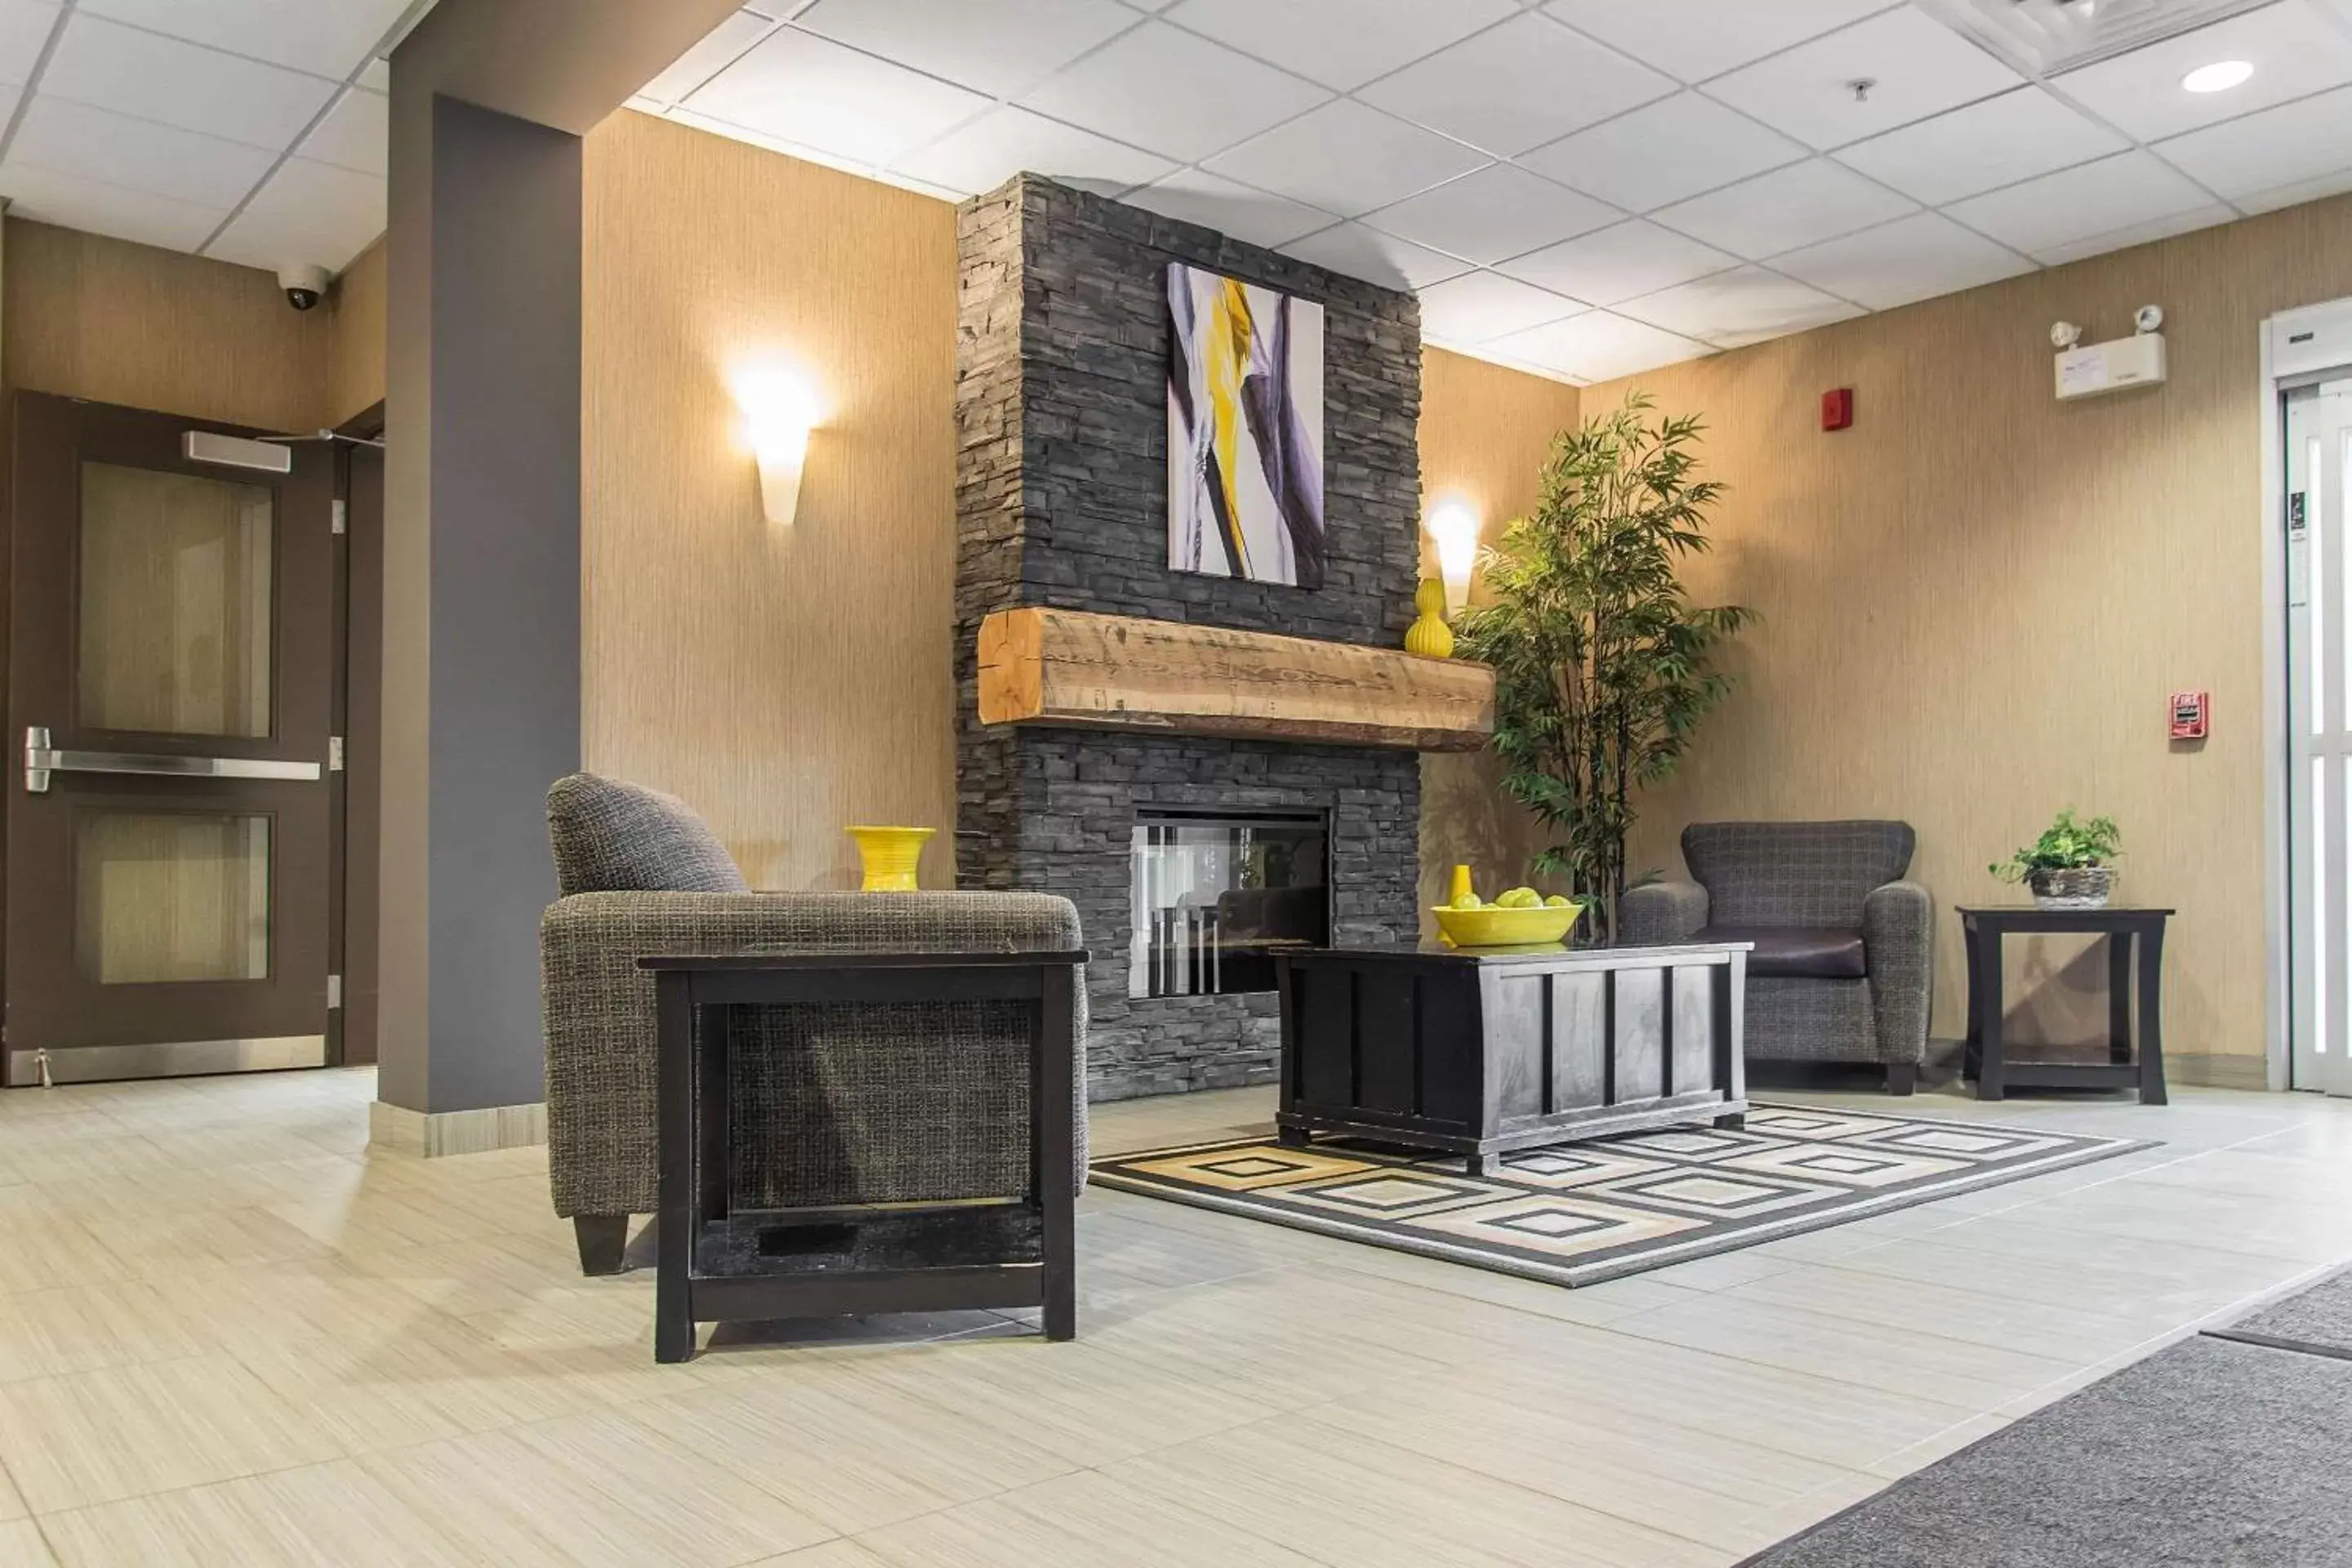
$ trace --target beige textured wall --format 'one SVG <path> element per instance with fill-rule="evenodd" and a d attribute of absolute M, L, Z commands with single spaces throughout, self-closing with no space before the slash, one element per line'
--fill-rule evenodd
<path fill-rule="evenodd" d="M 2262 579 L 2258 324 L 2271 311 L 2352 294 L 2352 200 L 2339 197 L 1584 391 L 1587 413 L 1611 408 L 1633 385 L 1709 418 L 1706 471 L 1730 483 L 1714 554 L 1689 574 L 1696 594 L 1762 612 L 1732 661 L 1744 686 L 1706 724 L 1679 780 L 1645 799 L 1636 863 L 1680 868 L 1674 835 L 1694 818 L 1890 816 L 1914 822 L 1921 840 L 1915 869 L 1939 904 L 1936 1032 L 1958 1033 L 1966 1002 L 1953 903 L 2017 898 L 1985 871 L 2067 805 L 2116 816 L 2124 830 L 2123 897 L 2178 908 L 2166 968 L 2169 1050 L 2257 1058 L 2263 1050 Z M 2153 300 L 2168 312 L 2169 384 L 2062 406 L 2053 400 L 2047 326 L 2060 317 L 2084 324 L 2094 340 L 2129 333 L 2134 308 Z M 2019 961 L 2027 1026 L 2061 1038 L 2095 1036 L 2103 966 L 2075 962 L 2080 948 L 2052 938 Z M 2200 747 L 2174 747 L 2165 731 L 2168 691 L 2210 689 L 2214 734 Z M 1842 384 L 1856 389 L 1855 427 L 1834 435 L 1818 430 L 1818 395 Z"/>
<path fill-rule="evenodd" d="M 678 793 L 708 815 L 756 887 L 854 886 L 856 862 L 844 823 L 904 823 L 940 828 L 922 868 L 927 885 L 950 886 L 954 805 L 951 656 L 955 446 L 953 406 L 957 264 L 952 207 L 944 203 L 625 111 L 593 132 L 586 151 L 583 740 L 588 766 Z M 772 356 L 798 365 L 826 410 L 809 447 L 797 522 L 781 530 L 762 521 L 752 458 L 740 445 L 728 377 L 740 365 Z"/>
<path fill-rule="evenodd" d="M 268 272 L 10 217 L 6 220 L 5 329 L 0 335 L 0 381 L 16 387 L 277 430 L 315 429 L 321 423 L 332 311 L 295 312 Z"/>
<path fill-rule="evenodd" d="M 385 398 L 388 279 L 385 242 L 381 238 L 351 262 L 338 279 L 328 304 L 331 311 L 321 425 L 337 428 Z"/>
<path fill-rule="evenodd" d="M 1508 521 L 1535 506 L 1539 472 L 1555 434 L 1577 422 L 1579 389 L 1433 348 L 1424 352 L 1420 447 L 1423 512 L 1448 500 L 1460 500 L 1480 519 L 1482 542 L 1492 544 Z M 1528 879 L 1528 861 L 1546 842 L 1535 821 L 1499 790 L 1499 770 L 1491 752 L 1425 754 L 1421 762 L 1423 799 L 1420 847 L 1423 928 L 1433 928 L 1426 909 L 1443 899 L 1450 867 L 1469 863 L 1478 889 L 1486 896 Z M 1433 550 L 1423 535 L 1423 574 L 1438 573 Z"/>

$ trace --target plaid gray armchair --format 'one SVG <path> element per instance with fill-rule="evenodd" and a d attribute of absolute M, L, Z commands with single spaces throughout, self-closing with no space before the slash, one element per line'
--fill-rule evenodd
<path fill-rule="evenodd" d="M 1916 840 L 1910 825 L 1892 821 L 1698 824 L 1685 829 L 1680 842 L 1693 881 L 1654 883 L 1629 890 L 1620 911 L 1621 940 L 1641 945 L 1706 940 L 1752 941 L 1746 1008 L 1746 1054 L 1754 1059 L 1884 1063 L 1892 1092 L 1912 1093 L 1925 1049 L 1932 971 L 1932 901 L 1926 889 L 1905 879 Z"/>
<path fill-rule="evenodd" d="M 1076 910 L 1066 899 L 1022 893 L 753 893 L 711 831 L 688 806 L 667 795 L 583 773 L 557 782 L 549 795 L 549 821 L 562 897 L 542 917 L 541 959 L 551 1182 L 555 1210 L 574 1223 L 584 1273 L 619 1269 L 630 1216 L 657 1208 L 657 1131 L 654 988 L 639 955 L 740 951 L 1070 951 L 1083 945 Z M 1028 1042 L 1018 1004 L 971 1003 L 741 1009 L 735 1022 L 731 1184 L 740 1204 L 774 1207 L 1009 1196 L 1028 1185 Z M 1082 980 L 1076 992 L 1076 1182 L 1086 1173 L 1086 996 Z"/>

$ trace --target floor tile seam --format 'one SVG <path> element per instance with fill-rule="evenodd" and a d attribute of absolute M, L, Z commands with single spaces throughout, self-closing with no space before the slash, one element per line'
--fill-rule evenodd
<path fill-rule="evenodd" d="M 1956 1408 L 1965 1408 L 1942 1396 L 1891 1387 L 1883 1383 L 1869 1382 L 1832 1373 L 1790 1366 L 1782 1362 L 1763 1359 L 1761 1355 L 1692 1345 L 1681 1342 L 1636 1333 L 1627 1329 L 1627 1336 L 1651 1344 L 1707 1355 L 1850 1389 Z M 1998 1347 L 1969 1346 L 1974 1350 Z M 1946 1342 L 1963 1345 L 1966 1342 Z"/>
<path fill-rule="evenodd" d="M 2304 1266 L 2311 1261 L 2298 1255 L 2252 1250 L 2245 1247 L 2231 1247 L 2205 1238 L 2137 1237 L 2116 1232 L 2104 1220 L 2089 1218 L 2069 1223 L 2069 1215 L 2045 1215 L 2029 1221 L 2039 1227 L 2072 1235 L 2144 1242 L 2151 1246 L 2193 1247 L 2253 1262 L 2284 1263 Z M 2027 1256 L 1969 1247 L 1965 1239 L 1952 1239 L 1952 1244 L 1963 1250 L 1985 1256 L 2011 1258 L 2026 1262 L 2048 1262 Z M 2087 1262 L 2084 1267 L 2116 1273 L 2140 1273 L 2144 1271 L 2128 1265 Z M 2338 1266 L 2352 1259 L 2352 1253 L 2338 1254 L 2334 1261 Z M 2160 1281 L 2162 1276 L 2147 1275 L 2151 1281 Z"/>
<path fill-rule="evenodd" d="M 1843 1317 L 1839 1314 L 1797 1303 L 1760 1298 L 1741 1299 L 1739 1304 L 1776 1317 L 1790 1314 L 1834 1319 L 1841 1325 L 1877 1328 L 1888 1334 L 1898 1334 L 1906 1341 L 1932 1340 L 1942 1344 L 1972 1351 L 2006 1350 L 2041 1361 L 2062 1362 L 2072 1359 L 2019 1348 L 2012 1345 L 1961 1339 L 1939 1331 L 1938 1326 L 1912 1326 L 1905 1329 Z M 1643 1316 L 1651 1311 L 1673 1310 L 1689 1303 L 1670 1303 L 1657 1309 L 1645 1309 L 1630 1316 Z M 1792 1323 L 1791 1327 L 1803 1327 L 1802 1323 Z"/>
<path fill-rule="evenodd" d="M 2049 1300 L 2044 1296 L 2018 1296 L 1948 1282 L 1916 1280 L 1907 1276 L 1875 1273 L 1867 1269 L 1847 1268 L 1841 1262 L 1816 1266 L 1852 1275 L 1865 1282 L 1909 1287 L 1952 1293 L 1984 1302 L 1988 1308 L 2023 1308 L 2067 1312 L 2095 1321 L 2115 1321 L 2114 1315 Z M 1848 1315 L 1827 1304 L 1815 1309 L 1827 1315 L 1843 1317 Z M 1868 1319 L 1854 1319 L 1863 1322 L 1875 1322 Z"/>

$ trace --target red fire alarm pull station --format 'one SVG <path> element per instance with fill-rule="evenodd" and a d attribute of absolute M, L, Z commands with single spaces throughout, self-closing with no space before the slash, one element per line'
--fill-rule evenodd
<path fill-rule="evenodd" d="M 1837 388 L 1823 393 L 1822 402 L 1822 428 L 1825 431 L 1843 430 L 1852 426 L 1853 416 L 1853 392 L 1852 388 Z"/>
<path fill-rule="evenodd" d="M 2198 741 L 2207 738 L 2210 709 L 2209 692 L 2199 690 L 2172 693 L 2169 701 L 2170 713 L 2169 734 L 2172 741 Z"/>

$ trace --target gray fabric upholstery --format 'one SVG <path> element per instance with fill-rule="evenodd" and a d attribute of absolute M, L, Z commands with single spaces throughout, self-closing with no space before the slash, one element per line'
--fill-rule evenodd
<path fill-rule="evenodd" d="M 1713 923 L 1739 926 L 1857 926 L 1863 900 L 1872 889 L 1906 875 L 1916 842 L 1908 824 L 1884 821 L 1772 823 L 1737 822 L 1692 825 L 1682 835 L 1683 852 L 1693 879 L 1708 889 Z"/>
<path fill-rule="evenodd" d="M 657 1090 L 653 978 L 635 963 L 643 955 L 751 951 L 783 953 L 877 950 L 946 952 L 1074 951 L 1084 945 L 1076 911 L 1066 899 L 1020 893 L 751 893 L 709 828 L 680 801 L 582 773 L 550 791 L 550 826 L 564 896 L 545 912 L 541 938 L 551 1194 L 561 1216 L 650 1213 L 657 1206 Z M 778 1207 L 1010 1196 L 1026 1190 L 1029 1178 L 1029 1051 L 1025 1016 L 1016 1004 L 969 1003 L 733 1009 L 732 1183 L 739 1203 Z M 1074 1002 L 1076 1165 L 1070 1180 L 1084 1184 L 1087 1155 L 1086 991 L 1080 974 Z"/>
<path fill-rule="evenodd" d="M 732 892 L 749 891 L 748 884 L 722 845 L 698 816 L 672 795 L 582 772 L 559 780 L 551 789 L 546 805 L 560 894 L 625 890 Z"/>
<path fill-rule="evenodd" d="M 1696 940 L 1703 942 L 1745 942 L 1750 944 L 1747 971 L 1750 977 L 1863 978 L 1867 973 L 1864 934 L 1860 928 L 1709 926 L 1700 930 Z"/>
<path fill-rule="evenodd" d="M 1924 1058 L 1932 974 L 1932 901 L 1926 889 L 1904 880 L 1916 838 L 1908 824 L 1883 821 L 1694 824 L 1681 838 L 1693 883 L 1658 882 L 1630 890 L 1620 907 L 1622 941 L 1643 945 L 1689 940 L 1705 927 L 1860 928 L 1866 972 L 1862 978 L 1824 978 L 1749 973 L 1746 1014 L 1746 1052 L 1755 1059 L 1917 1064 Z"/>

